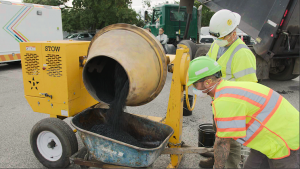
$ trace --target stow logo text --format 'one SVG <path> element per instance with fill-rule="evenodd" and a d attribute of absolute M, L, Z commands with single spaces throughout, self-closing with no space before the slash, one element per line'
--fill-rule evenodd
<path fill-rule="evenodd" d="M 60 51 L 60 47 L 58 46 L 45 46 L 45 51 L 55 52 L 59 52 Z"/>

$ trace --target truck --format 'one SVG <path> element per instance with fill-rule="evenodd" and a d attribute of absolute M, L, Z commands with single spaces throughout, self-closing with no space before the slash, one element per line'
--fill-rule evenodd
<path fill-rule="evenodd" d="M 266 1 L 256 0 L 242 0 L 238 1 L 232 0 L 197 0 L 215 12 L 222 9 L 228 9 L 241 15 L 241 21 L 238 28 L 247 35 L 243 37 L 244 41 L 256 57 L 257 68 L 256 73 L 259 80 L 268 79 L 283 81 L 290 80 L 298 77 L 300 73 L 299 38 L 299 0 L 270 0 Z M 204 44 L 194 43 L 197 38 L 196 34 L 201 33 L 201 9 L 198 9 L 198 16 L 195 8 L 193 0 L 180 0 L 181 5 L 168 4 L 156 6 L 153 10 L 153 15 L 148 24 L 144 28 L 150 28 L 152 33 L 156 36 L 160 27 L 164 28 L 165 32 L 170 38 L 169 43 L 174 46 L 167 45 L 167 50 L 171 49 L 169 54 L 174 54 L 177 43 L 184 43 L 190 50 L 191 59 L 197 57 L 206 55 L 210 47 L 209 43 Z M 178 17 L 176 21 L 171 22 L 171 12 L 173 9 Z M 182 20 L 183 12 L 187 17 L 187 22 L 183 22 Z M 156 21 L 159 21 L 159 26 L 156 26 Z M 147 12 L 145 12 L 145 21 L 147 16 Z M 189 41 L 183 39 L 190 39 L 194 42 Z M 185 31 L 187 26 L 189 29 Z M 191 18 L 189 23 L 189 18 Z"/>
<path fill-rule="evenodd" d="M 21 60 L 20 49 L 19 43 L 21 42 L 42 41 L 61 40 L 63 39 L 62 26 L 61 11 L 59 7 L 55 6 L 51 6 L 34 4 L 24 3 L 5 1 L 0 1 L 0 63 L 19 64 Z M 34 47 L 28 46 L 26 51 L 32 51 L 36 50 Z"/>
<path fill-rule="evenodd" d="M 180 7 L 180 10 L 178 4 L 163 4 L 155 7 L 153 9 L 152 15 L 150 20 L 146 10 L 145 17 L 145 21 L 147 22 L 144 28 L 150 28 L 153 35 L 157 36 L 158 34 L 159 28 L 163 28 L 164 30 L 164 34 L 168 35 L 169 40 L 168 44 L 175 44 L 179 39 L 183 39 L 188 19 L 188 15 L 186 11 L 186 7 L 184 6 Z M 187 36 L 187 39 L 191 39 L 194 42 L 196 42 L 197 38 L 198 31 L 197 26 L 197 9 L 198 8 L 194 7 L 193 8 L 192 16 L 190 20 L 190 24 Z"/>
<path fill-rule="evenodd" d="M 199 34 L 201 26 L 201 18 L 202 6 L 197 9 L 197 8 L 193 6 L 187 10 L 186 6 L 178 4 L 162 4 L 154 7 L 151 15 L 148 14 L 148 11 L 145 11 L 144 16 L 145 25 L 144 28 L 149 28 L 154 36 L 158 36 L 159 28 L 163 28 L 165 33 L 169 39 L 168 44 L 164 45 L 168 54 L 175 54 L 176 52 L 177 44 L 184 44 L 190 49 L 189 53 L 191 59 L 193 59 L 199 46 L 195 45 L 199 43 Z"/>
<path fill-rule="evenodd" d="M 227 9 L 240 14 L 242 17 L 238 28 L 254 39 L 254 45 L 248 45 L 256 57 L 257 61 L 257 75 L 258 79 L 270 79 L 283 81 L 293 79 L 299 76 L 300 72 L 299 70 L 300 66 L 299 45 L 299 32 L 300 28 L 299 19 L 299 0 L 270 0 L 266 1 L 258 0 L 242 0 L 238 1 L 234 0 L 198 0 L 203 4 L 215 12 L 222 9 Z"/>

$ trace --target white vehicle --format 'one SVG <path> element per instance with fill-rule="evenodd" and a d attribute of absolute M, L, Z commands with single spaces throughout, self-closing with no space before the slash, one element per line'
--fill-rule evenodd
<path fill-rule="evenodd" d="M 200 43 L 213 43 L 214 41 L 214 40 L 218 39 L 216 37 L 209 35 L 201 35 L 200 38 Z"/>
<path fill-rule="evenodd" d="M 20 49 L 19 44 L 20 42 L 43 41 L 59 40 L 63 40 L 62 26 L 61 11 L 59 7 L 33 4 L 4 1 L 0 1 L 0 63 L 8 62 L 9 63 L 15 63 L 15 61 L 20 61 Z"/>
<path fill-rule="evenodd" d="M 210 36 L 209 31 L 209 27 L 201 27 L 201 29 L 200 42 L 203 43 L 211 43 L 213 42 L 209 42 L 212 40 L 208 37 Z M 247 45 L 253 45 L 254 43 L 254 39 L 252 38 L 244 32 L 238 28 L 237 29 L 237 34 L 246 44 Z M 204 39 L 203 39 L 202 38 L 206 38 Z M 201 41 L 201 39 L 203 40 Z"/>

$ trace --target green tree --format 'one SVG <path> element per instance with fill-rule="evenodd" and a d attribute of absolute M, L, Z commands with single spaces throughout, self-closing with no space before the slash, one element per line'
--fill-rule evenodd
<path fill-rule="evenodd" d="M 194 1 L 194 6 L 198 9 L 199 6 L 202 5 L 202 14 L 201 25 L 202 27 L 209 26 L 209 23 L 211 18 L 215 12 L 212 11 L 207 7 L 201 3 L 197 0 Z"/>
<path fill-rule="evenodd" d="M 134 24 L 141 27 L 144 26 L 144 22 L 143 22 L 141 14 L 139 14 L 131 8 L 132 0 L 72 0 L 73 7 L 67 7 L 61 10 L 62 12 L 62 23 L 64 31 L 73 32 L 77 30 L 93 30 L 100 29 L 106 26 L 117 23 L 123 23 Z M 54 6 L 63 5 L 69 0 L 25 0 L 22 2 L 28 3 L 32 3 L 44 5 L 49 5 Z"/>
<path fill-rule="evenodd" d="M 134 24 L 138 26 L 143 26 L 143 22 L 141 22 L 141 16 L 131 8 L 131 5 L 132 1 L 130 0 L 78 0 L 74 0 L 72 4 L 73 4 L 73 8 L 80 11 L 80 15 L 79 19 L 80 21 L 81 27 L 94 30 L 96 29 L 100 29 L 106 26 L 117 23 L 123 23 Z"/>
<path fill-rule="evenodd" d="M 69 0 L 23 0 L 24 3 L 28 3 L 39 4 L 44 5 L 57 6 L 62 5 L 68 1 Z"/>
<path fill-rule="evenodd" d="M 63 30 L 69 32 L 76 32 L 78 30 L 82 30 L 84 29 L 79 22 L 80 14 L 81 16 L 81 12 L 82 11 L 71 8 L 66 8 L 68 9 L 62 10 L 62 22 Z"/>

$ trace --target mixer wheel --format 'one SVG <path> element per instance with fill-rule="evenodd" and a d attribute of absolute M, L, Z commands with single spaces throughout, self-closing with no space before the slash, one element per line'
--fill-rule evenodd
<path fill-rule="evenodd" d="M 32 128 L 30 136 L 30 142 L 32 150 L 36 157 L 45 167 L 50 168 L 66 168 L 70 163 L 69 159 L 72 155 L 78 151 L 78 143 L 75 134 L 69 125 L 63 121 L 59 119 L 53 118 L 47 118 L 40 121 Z"/>

